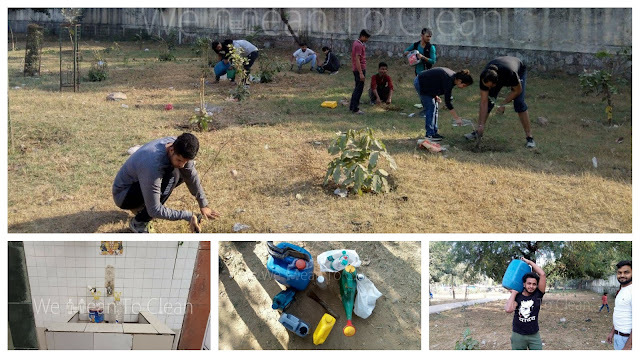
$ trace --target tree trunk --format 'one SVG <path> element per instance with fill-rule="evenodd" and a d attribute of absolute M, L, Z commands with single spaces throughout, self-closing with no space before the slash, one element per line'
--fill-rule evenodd
<path fill-rule="evenodd" d="M 279 10 L 281 18 L 281 19 L 285 25 L 286 25 L 288 30 L 296 43 L 296 44 L 300 45 L 300 41 L 298 37 L 295 33 L 291 26 L 290 27 L 286 12 L 283 8 L 280 8 Z"/>

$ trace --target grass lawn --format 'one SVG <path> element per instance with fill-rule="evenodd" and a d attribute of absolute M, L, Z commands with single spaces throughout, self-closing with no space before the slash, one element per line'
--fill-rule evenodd
<path fill-rule="evenodd" d="M 205 102 L 223 108 L 215 117 L 213 132 L 197 133 L 202 147 L 196 160 L 211 207 L 223 213 L 219 220 L 204 222 L 204 232 L 230 232 L 235 222 L 249 225 L 252 232 L 632 232 L 631 187 L 631 105 L 630 86 L 615 98 L 614 127 L 604 125 L 604 106 L 598 98 L 582 96 L 576 75 L 529 73 L 527 81 L 527 99 L 537 149 L 525 149 L 524 134 L 516 114 L 508 107 L 505 116 L 491 115 L 480 150 L 462 137 L 471 127 L 454 128 L 447 110 L 440 113 L 440 132 L 448 149 L 444 154 L 432 154 L 416 148 L 416 139 L 424 135 L 424 120 L 413 105 L 420 101 L 413 87 L 413 70 L 399 59 L 387 60 L 395 88 L 393 112 L 362 103 L 366 116 L 353 116 L 344 105 L 334 109 L 320 108 L 321 101 L 349 99 L 354 85 L 348 57 L 344 57 L 342 70 L 336 75 L 321 75 L 305 70 L 300 74 L 286 70 L 277 74 L 274 83 L 250 85 L 251 97 L 243 102 L 226 101 L 233 84 L 207 77 Z M 127 148 L 164 136 L 182 134 L 199 102 L 199 80 L 202 62 L 187 46 L 179 47 L 176 61 L 158 62 L 159 44 L 147 43 L 142 51 L 135 42 L 121 42 L 118 49 L 112 42 L 87 40 L 81 42 L 83 78 L 89 69 L 94 50 L 115 48 L 104 55 L 109 67 L 109 78 L 102 82 L 81 81 L 80 92 L 59 91 L 58 41 L 44 42 L 41 78 L 23 77 L 24 49 L 8 52 L 10 135 L 13 139 L 8 158 L 8 232 L 126 232 L 130 214 L 114 206 L 110 188 L 117 171 L 127 158 Z M 374 128 L 399 166 L 391 173 L 395 188 L 390 194 L 338 197 L 322 183 L 330 157 L 326 148 L 336 132 L 367 127 Z M 463 118 L 476 119 L 479 96 L 477 85 L 481 64 L 471 64 L 470 68 L 476 82 L 471 88 L 454 90 L 454 105 Z M 167 207 L 197 211 L 197 204 L 184 185 L 170 197 Z M 154 225 L 158 232 L 187 232 L 187 223 L 158 220 Z M 269 57 L 284 63 L 295 49 L 266 50 Z M 128 98 L 121 102 L 106 101 L 107 94 L 121 90 Z M 368 59 L 367 87 L 380 59 Z M 459 66 L 442 57 L 437 64 L 457 70 Z M 549 125 L 537 125 L 536 117 L 547 117 Z M 262 58 L 257 59 L 253 73 L 258 73 Z M 174 110 L 164 111 L 166 103 L 173 104 Z M 365 91 L 361 102 L 369 101 Z M 597 169 L 591 162 L 597 157 Z"/>

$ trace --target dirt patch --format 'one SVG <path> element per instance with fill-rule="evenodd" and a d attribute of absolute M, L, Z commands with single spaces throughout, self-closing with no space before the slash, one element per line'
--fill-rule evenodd
<path fill-rule="evenodd" d="M 540 314 L 540 332 L 544 350 L 608 350 L 613 349 L 611 345 L 603 343 L 611 330 L 613 309 L 610 314 L 605 311 L 598 312 L 601 303 L 599 295 L 593 292 L 585 291 L 576 292 L 549 292 L 544 297 Z M 504 312 L 505 299 L 493 302 L 446 311 L 438 314 L 431 314 L 429 318 L 429 349 L 436 350 L 449 350 L 454 349 L 456 340 L 460 340 L 463 332 L 467 328 L 471 329 L 471 337 L 480 342 L 479 349 L 486 350 L 511 350 L 510 340 L 513 315 Z M 614 301 L 613 297 L 609 304 L 612 309 Z"/>
<path fill-rule="evenodd" d="M 291 242 L 310 251 L 315 260 L 320 253 L 333 249 L 352 249 L 357 251 L 364 264 L 357 271 L 369 277 L 383 295 L 377 300 L 375 309 L 369 318 L 362 319 L 354 315 L 353 323 L 357 331 L 354 337 L 343 336 L 342 329 L 347 323 L 339 294 L 339 280 L 329 274 L 326 290 L 320 290 L 312 282 L 305 292 L 297 292 L 295 300 L 285 312 L 295 315 L 307 323 L 311 331 L 306 337 L 302 338 L 287 330 L 279 322 L 280 314 L 271 308 L 272 297 L 283 288 L 266 271 L 267 254 L 266 244 L 262 242 L 221 242 L 219 250 L 221 268 L 219 277 L 219 349 L 366 349 L 417 350 L 421 348 L 421 255 L 420 242 L 334 242 L 315 241 L 311 242 Z M 340 316 L 324 344 L 315 347 L 312 336 L 317 324 L 324 313 L 324 309 L 305 294 L 312 289 L 323 300 Z M 316 262 L 314 273 L 320 272 Z"/>

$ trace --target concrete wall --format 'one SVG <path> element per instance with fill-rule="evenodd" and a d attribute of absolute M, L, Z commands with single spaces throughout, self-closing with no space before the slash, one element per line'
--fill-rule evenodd
<path fill-rule="evenodd" d="M 584 284 L 584 288 L 602 294 L 603 292 L 607 292 L 610 298 L 615 297 L 615 292 L 619 289 L 620 285 L 615 274 L 614 274 L 605 279 L 601 279 L 589 281 Z"/>
<path fill-rule="evenodd" d="M 434 35 L 432 41 L 438 48 L 438 57 L 474 62 L 501 55 L 516 55 L 535 67 L 542 69 L 575 69 L 593 62 L 593 54 L 604 49 L 613 51 L 632 44 L 632 13 L 630 8 L 585 9 L 581 8 L 559 9 L 403 9 L 399 8 L 361 9 L 286 9 L 290 25 L 299 34 L 306 34 L 317 45 L 330 43 L 337 52 L 348 52 L 352 41 L 356 38 L 361 29 L 366 28 L 373 35 L 368 44 L 368 52 L 379 55 L 396 55 L 411 43 L 417 41 L 422 27 L 431 27 Z M 208 8 L 148 9 L 86 9 L 82 20 L 85 35 L 99 32 L 111 35 L 143 30 L 151 33 L 162 33 L 171 28 L 178 28 L 181 41 L 201 35 L 237 38 L 251 34 L 257 28 L 263 29 L 265 37 L 271 40 L 289 40 L 289 35 L 277 9 L 226 9 Z M 9 21 L 15 32 L 25 31 L 28 21 L 59 23 L 63 18 L 58 11 L 53 11 L 50 17 L 25 11 L 9 11 Z"/>

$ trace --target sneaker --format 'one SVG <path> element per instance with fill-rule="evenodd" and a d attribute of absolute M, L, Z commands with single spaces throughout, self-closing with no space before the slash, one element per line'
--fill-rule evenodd
<path fill-rule="evenodd" d="M 360 110 L 356 111 L 358 112 L 352 112 L 353 114 L 360 115 L 364 115 L 365 113 L 364 111 Z"/>
<path fill-rule="evenodd" d="M 151 222 L 145 222 L 137 221 L 134 216 L 131 220 L 129 226 L 130 230 L 135 233 L 153 233 L 154 231 Z"/>
<path fill-rule="evenodd" d="M 337 71 L 333 71 L 335 72 L 331 72 L 330 75 L 335 75 L 339 72 Z"/>
<path fill-rule="evenodd" d="M 441 141 L 444 137 L 437 133 L 431 136 L 426 136 L 426 137 L 429 141 L 436 142 Z"/>
<path fill-rule="evenodd" d="M 532 137 L 527 137 L 526 140 L 527 141 L 526 146 L 528 148 L 535 148 L 536 146 L 535 142 Z"/>
<path fill-rule="evenodd" d="M 478 132 L 474 131 L 473 132 L 465 134 L 464 137 L 468 140 L 476 140 L 477 138 L 477 133 Z"/>

